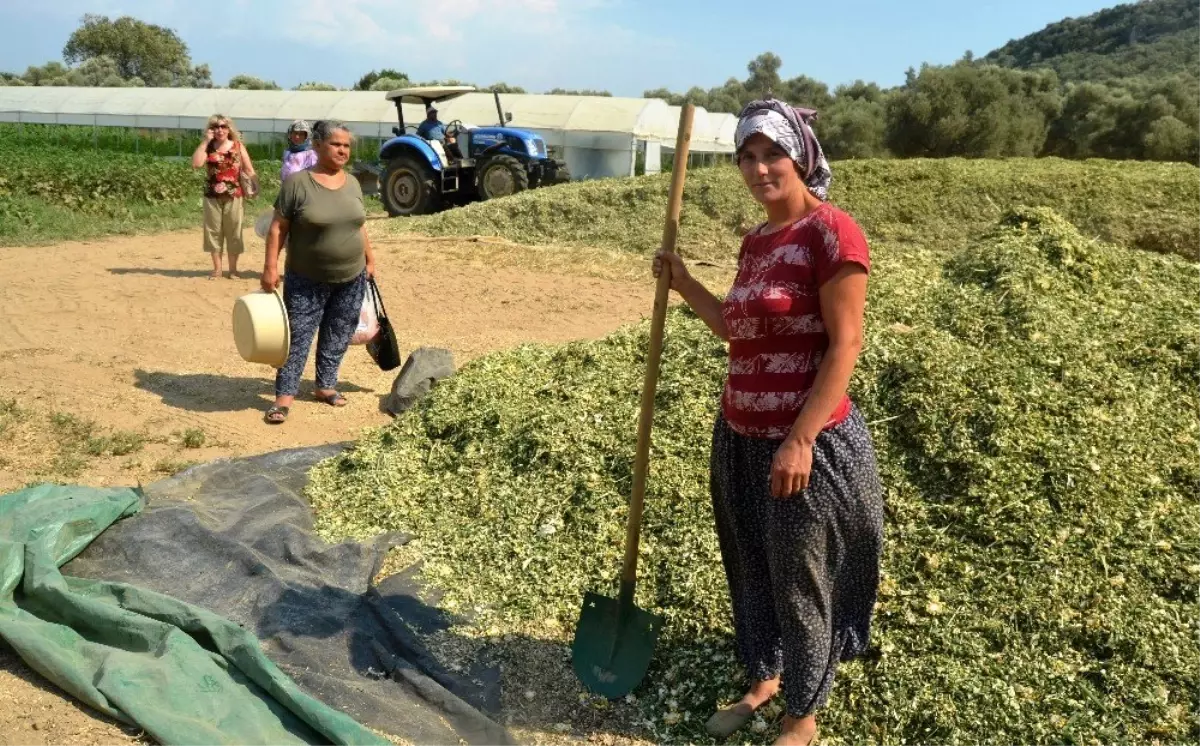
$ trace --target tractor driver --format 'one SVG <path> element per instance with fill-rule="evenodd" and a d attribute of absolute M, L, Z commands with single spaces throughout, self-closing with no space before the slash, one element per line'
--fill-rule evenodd
<path fill-rule="evenodd" d="M 426 107 L 427 118 L 417 127 L 417 134 L 424 139 L 442 141 L 447 152 L 451 157 L 458 158 L 462 157 L 457 146 L 455 137 L 447 132 L 446 126 L 438 118 L 438 111 L 432 104 Z"/>

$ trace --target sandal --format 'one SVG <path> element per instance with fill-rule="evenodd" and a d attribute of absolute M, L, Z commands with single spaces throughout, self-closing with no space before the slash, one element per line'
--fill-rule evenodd
<path fill-rule="evenodd" d="M 726 738 L 744 726 L 754 713 L 754 709 L 744 702 L 739 702 L 735 704 L 717 711 L 709 718 L 705 725 L 705 731 L 716 738 Z"/>
<path fill-rule="evenodd" d="M 272 406 L 265 414 L 264 419 L 268 424 L 281 424 L 287 419 L 289 412 L 289 407 Z"/>
<path fill-rule="evenodd" d="M 315 398 L 319 401 L 336 407 L 346 406 L 347 401 L 341 393 L 335 391 L 332 395 L 326 396 L 319 393 L 315 394 Z"/>

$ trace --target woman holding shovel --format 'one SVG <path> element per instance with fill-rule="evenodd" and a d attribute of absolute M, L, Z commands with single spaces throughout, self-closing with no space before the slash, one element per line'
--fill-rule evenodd
<path fill-rule="evenodd" d="M 883 499 L 874 451 L 865 420 L 846 393 L 861 347 L 869 254 L 864 235 L 851 217 L 826 201 L 831 171 L 809 123 L 815 113 L 767 99 L 750 103 L 740 114 L 735 140 L 738 165 L 750 194 L 766 209 L 767 221 L 743 237 L 736 280 L 723 303 L 691 276 L 678 254 L 660 251 L 654 262 L 655 277 L 668 266 L 671 285 L 719 337 L 729 342 L 730 358 L 711 454 L 711 492 L 719 542 L 732 600 L 737 646 L 751 685 L 742 700 L 714 714 L 706 726 L 711 734 L 724 738 L 739 728 L 783 687 L 787 710 L 778 744 L 811 744 L 816 738 L 815 712 L 828 700 L 837 666 L 865 650 L 877 588 L 882 540 Z"/>

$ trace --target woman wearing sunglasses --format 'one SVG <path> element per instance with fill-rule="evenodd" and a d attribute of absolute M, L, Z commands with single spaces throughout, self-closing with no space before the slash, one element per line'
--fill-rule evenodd
<path fill-rule="evenodd" d="M 243 171 L 251 180 L 257 177 L 251 158 L 230 118 L 217 114 L 208 119 L 204 138 L 193 153 L 192 164 L 194 168 L 206 168 L 204 207 L 203 248 L 211 255 L 213 268 L 210 279 L 221 277 L 221 259 L 223 251 L 229 254 L 229 278 L 238 277 L 237 266 L 239 257 L 244 251 L 242 232 L 244 193 L 240 182 Z"/>

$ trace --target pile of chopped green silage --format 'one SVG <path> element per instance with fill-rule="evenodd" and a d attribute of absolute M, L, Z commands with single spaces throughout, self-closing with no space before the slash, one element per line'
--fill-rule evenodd
<path fill-rule="evenodd" d="M 1200 250 L 1200 170 L 1191 164 L 1093 160 L 1080 162 L 1054 158 L 991 160 L 987 159 L 936 159 L 843 161 L 833 164 L 834 178 L 830 199 L 854 215 L 871 239 L 915 243 L 934 250 L 958 251 L 964 237 L 986 229 L 1005 212 L 1022 203 L 1052 207 L 1087 235 L 1129 246 L 1196 259 Z M 660 243 L 670 176 L 663 174 L 637 178 L 592 180 L 525 192 L 514 197 L 474 204 L 430 216 L 388 223 L 385 229 L 435 235 L 492 235 L 529 245 L 588 246 L 647 254 Z M 694 258 L 727 259 L 737 250 L 741 233 L 762 220 L 761 208 L 750 198 L 735 167 L 729 165 L 691 170 L 687 177 L 679 240 L 683 253 Z"/>
<path fill-rule="evenodd" d="M 1200 654 L 1195 635 L 1200 559 L 1200 476 L 1198 266 L 1179 258 L 1090 241 L 1054 211 L 1019 207 L 954 256 L 877 246 L 870 290 L 865 350 L 851 392 L 871 424 L 887 494 L 884 571 L 870 653 L 842 667 L 821 731 L 829 743 L 1079 743 L 1195 741 Z M 314 470 L 310 490 L 320 532 L 331 539 L 400 529 L 418 536 L 426 580 L 446 592 L 445 603 L 456 610 L 482 609 L 480 629 L 529 634 L 568 644 L 585 590 L 615 594 L 649 328 L 639 323 L 603 339 L 554 347 L 526 346 L 474 360 L 406 415 Z M 638 601 L 668 618 L 651 671 L 636 696 L 646 715 L 645 736 L 660 742 L 712 742 L 700 727 L 713 706 L 738 696 L 743 682 L 734 660 L 728 602 L 707 493 L 709 440 L 725 363 L 725 347 L 682 308 L 670 315 L 656 415 Z"/>

